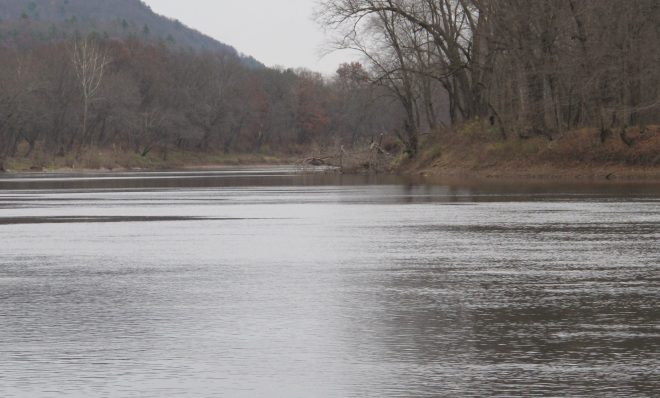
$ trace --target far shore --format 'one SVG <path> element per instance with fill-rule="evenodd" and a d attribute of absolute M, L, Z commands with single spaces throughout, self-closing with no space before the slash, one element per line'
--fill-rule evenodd
<path fill-rule="evenodd" d="M 230 154 L 220 153 L 201 153 L 190 151 L 170 151 L 165 155 L 155 152 L 145 156 L 141 156 L 135 153 L 98 149 L 91 149 L 78 156 L 72 154 L 62 157 L 55 157 L 41 152 L 29 157 L 10 158 L 0 164 L 0 174 L 63 173 L 135 172 L 181 171 L 195 169 L 208 169 L 241 166 L 269 166 L 294 164 L 298 161 L 297 157 L 290 155 L 263 153 L 234 153 Z"/>
<path fill-rule="evenodd" d="M 652 167 L 642 167 L 612 163 L 600 165 L 579 164 L 561 167 L 553 164 L 525 165 L 518 165 L 514 163 L 479 167 L 440 165 L 433 165 L 424 167 L 412 162 L 386 170 L 352 169 L 343 171 L 339 168 L 324 170 L 328 172 L 350 175 L 363 174 L 382 174 L 396 175 L 421 181 L 438 182 L 459 182 L 466 181 L 487 183 L 512 181 L 529 182 L 583 182 L 587 183 L 600 182 L 641 182 L 660 183 L 660 166 Z M 85 168 L 64 167 L 39 169 L 7 170 L 0 172 L 0 176 L 43 174 L 83 174 L 149 172 L 183 172 L 220 170 L 237 167 L 303 166 L 299 160 L 273 158 L 268 161 L 251 161 L 245 160 L 227 163 L 195 163 L 171 165 L 155 165 L 151 167 L 113 167 Z"/>
<path fill-rule="evenodd" d="M 405 156 L 397 145 L 392 145 L 392 149 L 378 145 L 347 150 L 330 147 L 302 150 L 291 153 L 264 152 L 260 153 L 236 153 L 185 151 L 181 150 L 155 151 L 143 156 L 134 152 L 92 147 L 77 155 L 55 156 L 40 148 L 27 157 L 10 158 L 0 163 L 0 173 L 7 175 L 19 173 L 89 173 L 181 171 L 210 170 L 241 166 L 326 166 L 328 172 L 347 174 L 376 174 L 399 175 L 407 178 L 427 180 L 513 181 L 596 182 L 636 181 L 660 182 L 660 126 L 653 126 L 645 136 L 631 136 L 636 142 L 630 146 L 616 138 L 601 142 L 595 130 L 581 130 L 551 142 L 540 136 L 523 140 L 510 139 L 503 142 L 498 136 L 476 129 L 476 133 L 462 130 L 427 137 L 423 149 L 412 159 Z M 25 153 L 25 148 L 19 148 L 19 153 Z"/>

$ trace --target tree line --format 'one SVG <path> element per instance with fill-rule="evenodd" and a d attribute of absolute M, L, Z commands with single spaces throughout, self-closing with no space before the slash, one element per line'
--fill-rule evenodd
<path fill-rule="evenodd" d="M 646 125 L 660 122 L 660 45 L 660 2 L 652 0 L 323 0 L 318 17 L 320 22 L 339 33 L 334 45 L 360 51 L 368 61 L 372 80 L 384 87 L 397 99 L 405 116 L 400 135 L 411 155 L 418 152 L 421 132 L 435 129 L 444 122 L 442 116 L 445 109 L 451 125 L 479 119 L 492 125 L 504 139 L 541 135 L 553 139 L 581 128 L 597 128 L 603 141 L 616 134 L 629 144 L 625 134 L 628 127 L 638 126 L 643 133 Z"/>
<path fill-rule="evenodd" d="M 388 133 L 395 125 L 399 112 L 397 107 L 373 85 L 360 64 L 344 64 L 331 79 L 307 70 L 256 68 L 246 65 L 237 55 L 176 49 L 160 44 L 151 44 L 134 39 L 115 40 L 88 38 L 42 44 L 23 49 L 0 47 L 0 162 L 9 157 L 27 157 L 37 150 L 56 156 L 79 154 L 92 148 L 111 148 L 118 151 L 131 151 L 143 156 L 158 154 L 164 156 L 172 150 L 219 152 L 270 152 L 296 154 L 316 147 L 363 144 L 372 140 L 375 134 Z"/>

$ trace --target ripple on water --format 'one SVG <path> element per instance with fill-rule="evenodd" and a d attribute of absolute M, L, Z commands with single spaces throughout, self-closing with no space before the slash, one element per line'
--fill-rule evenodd
<path fill-rule="evenodd" d="M 660 388 L 660 312 L 660 254 L 656 243 L 660 233 L 660 194 L 647 187 L 581 187 L 555 188 L 426 186 L 348 176 L 301 176 L 286 168 L 265 173 L 255 170 L 151 175 L 105 175 L 93 180 L 78 176 L 0 179 L 0 249 L 0 396 L 105 396 L 150 397 L 175 396 L 373 397 L 590 396 L 653 396 Z"/>

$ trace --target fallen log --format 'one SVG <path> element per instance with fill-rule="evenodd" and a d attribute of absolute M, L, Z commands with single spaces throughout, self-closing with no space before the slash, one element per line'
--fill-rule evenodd
<path fill-rule="evenodd" d="M 324 160 L 329 158 L 320 158 L 312 157 L 303 160 L 302 163 L 306 165 L 319 166 L 324 166 L 329 164 Z"/>

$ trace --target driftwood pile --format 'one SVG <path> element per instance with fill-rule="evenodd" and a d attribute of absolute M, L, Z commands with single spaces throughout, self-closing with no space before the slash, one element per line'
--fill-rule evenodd
<path fill-rule="evenodd" d="M 347 151 L 343 145 L 333 154 L 306 157 L 299 164 L 311 166 L 325 166 L 337 168 L 339 171 L 348 173 L 359 172 L 375 172 L 385 170 L 391 162 L 394 156 L 385 150 L 380 143 L 373 142 L 365 148 L 361 150 Z"/>

